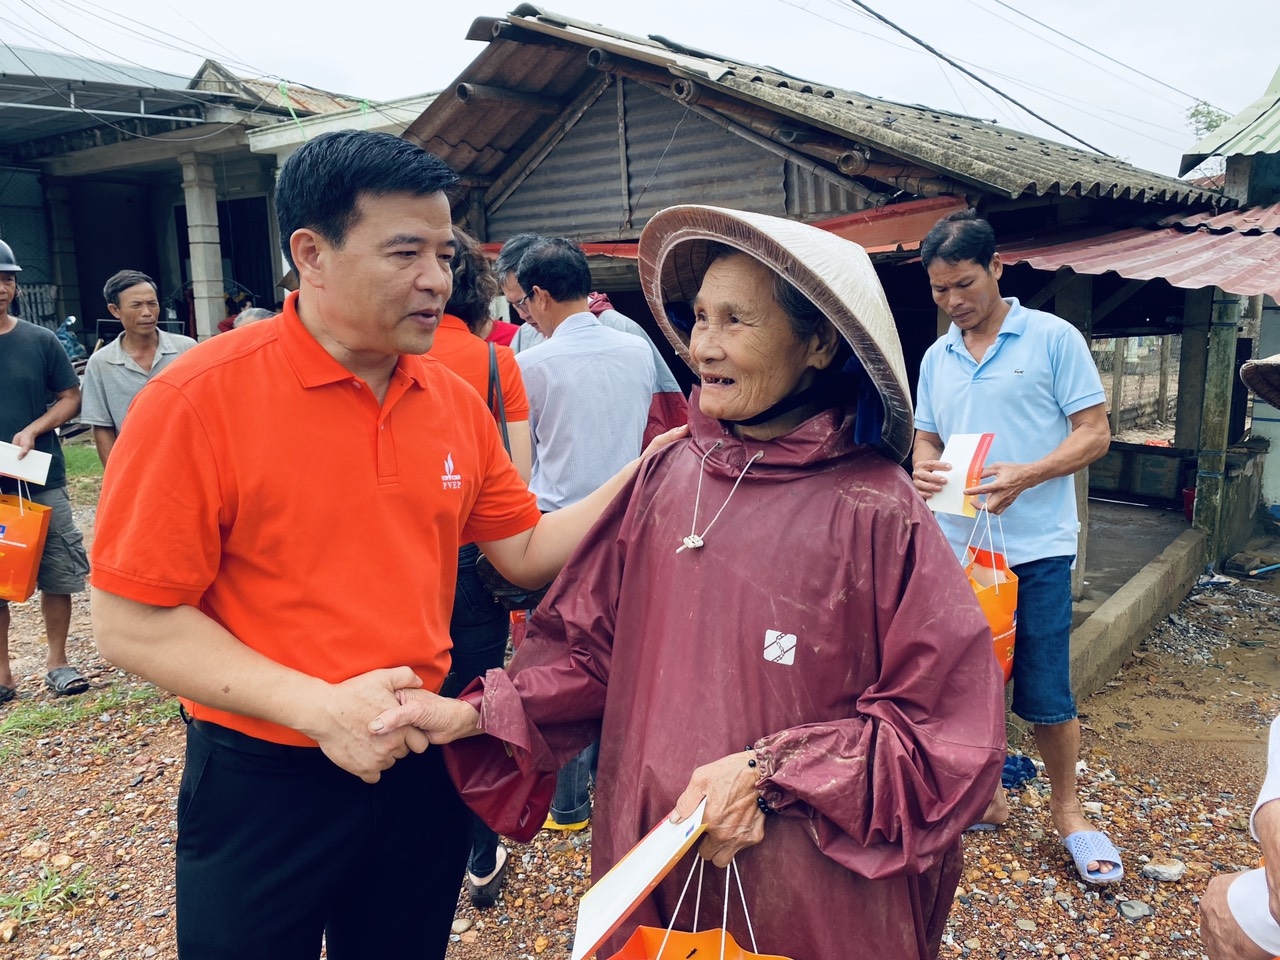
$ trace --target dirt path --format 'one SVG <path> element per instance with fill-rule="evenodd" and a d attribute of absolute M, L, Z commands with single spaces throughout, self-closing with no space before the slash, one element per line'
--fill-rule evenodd
<path fill-rule="evenodd" d="M 1280 580 L 1200 589 L 1144 645 L 1106 689 L 1081 704 L 1086 737 L 1082 795 L 1125 854 L 1126 878 L 1103 890 L 1078 884 L 1049 822 L 1045 788 L 1037 780 L 1010 795 L 1015 814 L 1009 826 L 993 835 L 969 835 L 965 877 L 954 907 L 942 957 L 1066 957 L 1072 960 L 1200 958 L 1195 898 L 1212 873 L 1253 864 L 1257 852 L 1247 833 L 1247 818 L 1264 770 L 1266 726 L 1280 708 Z M 182 728 L 172 700 L 108 667 L 93 651 L 86 601 L 76 599 L 70 654 L 93 680 L 94 690 L 82 697 L 57 701 L 42 688 L 42 633 L 36 603 L 14 606 L 13 647 L 21 697 L 0 710 L 0 911 L 24 922 L 0 928 L 0 956 L 21 960 L 43 958 L 174 957 L 172 866 L 176 793 L 181 770 Z M 585 889 L 590 847 L 589 831 L 568 837 L 543 833 L 531 845 L 511 847 L 514 864 L 503 899 L 482 913 L 461 903 L 449 960 L 568 956 L 577 898 Z M 1184 879 L 1167 883 L 1142 877 L 1144 859 L 1175 859 L 1187 866 Z M 1120 902 L 1136 901 L 1152 914 L 1126 920 Z M 91 531 L 92 508 L 80 508 L 81 526 Z M 1030 737 L 1016 745 L 1034 753 Z"/>

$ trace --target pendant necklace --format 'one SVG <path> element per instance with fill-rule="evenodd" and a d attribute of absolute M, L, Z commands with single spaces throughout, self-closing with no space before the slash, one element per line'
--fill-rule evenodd
<path fill-rule="evenodd" d="M 676 550 L 677 554 L 687 549 L 698 549 L 704 546 L 706 536 L 725 508 L 752 465 L 764 457 L 764 451 L 759 451 L 747 461 L 722 505 L 700 534 L 696 530 L 700 501 L 701 489 L 706 459 L 716 450 L 723 445 L 723 441 L 717 440 L 715 444 L 703 455 L 698 476 L 690 535 L 683 538 L 682 543 Z"/>

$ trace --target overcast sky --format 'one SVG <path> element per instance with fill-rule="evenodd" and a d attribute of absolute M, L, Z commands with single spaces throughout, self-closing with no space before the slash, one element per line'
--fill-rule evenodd
<path fill-rule="evenodd" d="M 866 0 L 869 6 L 1093 147 L 1160 173 L 1176 175 L 1181 155 L 1194 141 L 1185 112 L 1197 97 L 1233 114 L 1262 95 L 1280 63 L 1280 0 L 916 0 L 912 3 Z M 485 45 L 464 39 L 474 17 L 503 15 L 513 4 L 313 0 L 285 4 L 250 0 L 225 0 L 199 5 L 168 0 L 0 0 L 0 34 L 5 42 L 192 75 L 204 57 L 219 59 L 243 75 L 272 75 L 353 96 L 382 101 L 446 88 Z M 966 113 L 1065 142 L 1069 141 L 843 0 L 554 0 L 550 10 L 635 34 L 656 34 L 741 61 L 766 64 L 809 80 L 874 96 Z"/>

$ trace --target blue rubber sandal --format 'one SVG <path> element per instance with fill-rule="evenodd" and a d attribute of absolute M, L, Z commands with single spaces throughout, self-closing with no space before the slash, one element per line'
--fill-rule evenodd
<path fill-rule="evenodd" d="M 1071 856 L 1081 879 L 1088 883 L 1105 884 L 1117 881 L 1123 877 L 1124 871 L 1119 851 L 1102 831 L 1089 830 L 1074 832 L 1062 840 L 1063 844 Z M 1108 862 L 1116 864 L 1112 869 L 1104 873 L 1090 872 L 1088 866 L 1090 862 Z"/>

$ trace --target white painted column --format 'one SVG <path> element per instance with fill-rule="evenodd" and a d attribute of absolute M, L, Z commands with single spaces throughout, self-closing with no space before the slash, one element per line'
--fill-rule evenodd
<path fill-rule="evenodd" d="M 203 340 L 217 333 L 217 324 L 225 317 L 225 297 L 223 288 L 222 259 L 219 238 L 217 208 L 217 189 L 212 158 L 207 155 L 188 153 L 180 156 L 186 205 L 188 237 L 190 250 L 190 270 L 195 308 L 197 338 Z"/>
<path fill-rule="evenodd" d="M 1280 502 L 1280 410 L 1255 395 L 1252 412 L 1251 435 L 1269 440 L 1272 446 L 1264 461 L 1262 489 L 1262 499 L 1265 507 L 1275 513 L 1275 508 Z M 1264 303 L 1256 352 L 1257 358 L 1265 358 L 1280 353 L 1280 308 L 1269 296 Z"/>

